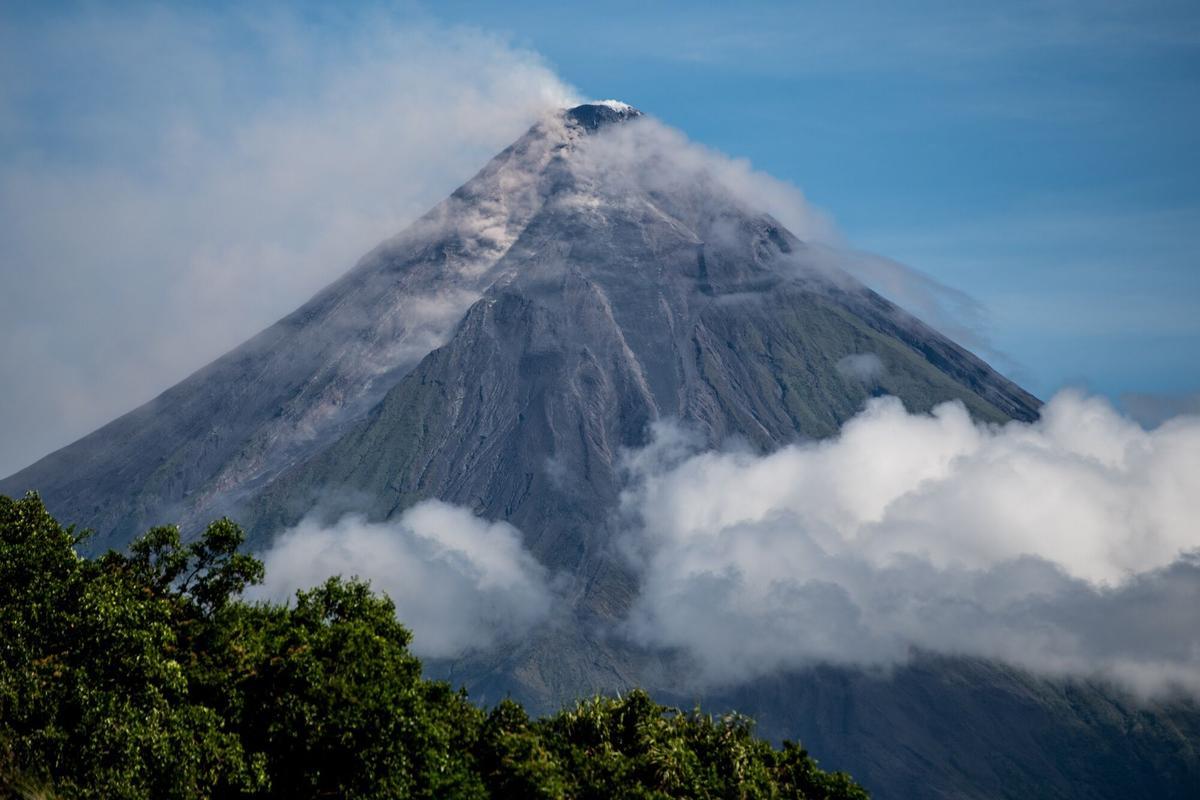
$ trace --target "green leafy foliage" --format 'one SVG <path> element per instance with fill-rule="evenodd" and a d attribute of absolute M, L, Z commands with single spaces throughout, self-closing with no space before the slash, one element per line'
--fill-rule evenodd
<path fill-rule="evenodd" d="M 286 605 L 243 602 L 241 591 L 263 578 L 263 564 L 241 551 L 242 531 L 228 519 L 215 522 L 195 542 L 183 542 L 175 527 L 152 528 L 129 551 L 86 560 L 76 553 L 81 536 L 57 523 L 33 493 L 20 500 L 0 499 L 0 796 L 82 798 L 785 798 L 866 798 L 846 775 L 823 773 L 801 748 L 788 743 L 780 750 L 753 736 L 750 720 L 737 715 L 716 717 L 664 708 L 638 690 L 622 698 L 596 698 L 544 719 L 532 720 L 517 703 L 505 700 L 486 714 L 444 683 L 425 680 L 390 600 L 361 581 L 332 578 Z"/>

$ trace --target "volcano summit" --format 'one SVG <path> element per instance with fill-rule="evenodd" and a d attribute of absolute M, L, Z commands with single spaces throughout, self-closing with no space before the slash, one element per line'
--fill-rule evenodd
<path fill-rule="evenodd" d="M 626 453 L 648 445 L 653 422 L 673 419 L 711 449 L 733 440 L 758 453 L 833 435 L 874 395 L 893 395 L 914 413 L 957 399 L 978 421 L 1036 420 L 1040 402 L 969 352 L 839 269 L 835 252 L 785 228 L 678 135 L 624 103 L 604 101 L 546 115 L 453 194 L 293 313 L 144 405 L 1 482 L 4 495 L 36 489 L 56 517 L 96 530 L 93 548 L 122 547 L 150 525 L 177 522 L 188 532 L 223 514 L 242 522 L 260 549 L 306 518 L 336 519 L 351 511 L 372 522 L 394 520 L 423 500 L 439 500 L 520 530 L 524 546 L 561 584 L 562 611 L 546 627 L 496 653 L 476 654 L 440 666 L 489 702 L 509 692 L 541 708 L 590 691 L 653 683 L 671 661 L 605 632 L 627 614 L 638 587 L 638 571 L 616 546 Z M 1114 748 L 1115 732 L 1135 714 L 1101 692 L 1070 698 L 1072 688 L 973 660 L 920 660 L 889 678 L 823 667 L 713 697 L 751 713 L 766 710 L 764 733 L 802 739 L 828 767 L 851 770 L 881 796 L 984 796 L 1082 781 L 1101 793 L 1151 769 L 1142 752 L 1177 741 L 1196 716 L 1157 717 L 1131 750 Z M 1045 775 L 1046 748 L 1072 752 L 1073 765 Z M 958 763 L 946 771 L 907 743 Z M 992 768 L 995 752 L 1012 768 Z"/>
<path fill-rule="evenodd" d="M 53 513 L 96 530 L 95 547 L 121 546 L 148 525 L 174 520 L 190 528 L 222 513 L 253 517 L 260 538 L 320 499 L 344 491 L 367 492 L 373 515 L 395 514 L 422 497 L 467 504 L 488 518 L 513 520 L 547 564 L 582 569 L 619 484 L 612 469 L 617 449 L 645 444 L 647 422 L 667 415 L 698 426 L 714 445 L 735 434 L 762 448 L 833 433 L 873 391 L 897 395 L 914 411 L 959 398 L 982 420 L 1032 419 L 1038 402 L 976 358 L 860 284 L 712 175 L 680 139 L 626 104 L 608 101 L 576 107 L 544 118 L 457 191 L 291 315 L 139 408 L 3 481 L 0 489 L 13 494 L 36 487 Z M 877 383 L 858 380 L 836 364 L 864 353 L 878 358 L 883 368 Z M 542 463 L 552 457 L 572 478 L 570 491 L 550 484 Z"/>

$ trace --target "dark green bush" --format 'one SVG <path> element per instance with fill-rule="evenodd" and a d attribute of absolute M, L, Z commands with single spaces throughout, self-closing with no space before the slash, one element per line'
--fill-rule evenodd
<path fill-rule="evenodd" d="M 444 683 L 425 680 L 391 602 L 359 581 L 335 578 L 283 605 L 245 603 L 238 598 L 247 585 L 262 580 L 262 563 L 239 551 L 243 533 L 229 520 L 214 522 L 197 542 L 183 543 L 175 527 L 154 528 L 124 553 L 86 560 L 76 553 L 81 537 L 59 525 L 33 494 L 19 500 L 0 498 L 0 796 L 80 798 L 695 798 L 866 798 L 846 775 L 824 773 L 799 746 L 776 748 L 752 735 L 750 721 L 735 714 L 715 718 L 661 707 L 639 690 L 621 698 L 596 698 L 544 719 L 531 720 L 518 704 L 506 700 L 486 714 Z"/>

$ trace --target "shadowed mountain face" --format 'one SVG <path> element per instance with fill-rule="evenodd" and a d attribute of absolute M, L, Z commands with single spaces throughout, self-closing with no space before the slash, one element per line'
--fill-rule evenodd
<path fill-rule="evenodd" d="M 799 738 L 827 766 L 849 771 L 878 798 L 926 798 L 942 800 L 1001 798 L 1146 798 L 1188 800 L 1200 791 L 1200 708 L 1192 699 L 1150 704 L 1108 685 L 1082 681 L 1050 681 L 987 660 L 923 656 L 887 675 L 824 666 L 764 680 L 704 698 L 710 707 L 736 708 L 755 717 L 759 734 L 774 738 Z M 660 693 L 684 708 L 693 706 L 694 696 Z"/>
<path fill-rule="evenodd" d="M 176 520 L 191 528 L 225 512 L 244 517 L 250 507 L 260 536 L 275 532 L 261 520 L 292 521 L 311 494 L 365 493 L 375 514 L 388 515 L 424 496 L 466 503 L 490 517 L 513 519 L 550 563 L 573 566 L 567 551 L 584 552 L 616 490 L 613 459 L 620 448 L 642 444 L 648 421 L 670 415 L 698 425 L 714 444 L 737 435 L 765 449 L 802 437 L 829 436 L 873 392 L 893 392 L 915 410 L 957 397 L 983 419 L 1032 418 L 1038 402 L 973 356 L 834 269 L 769 217 L 751 209 L 696 165 L 676 164 L 660 129 L 627 105 L 585 105 L 542 121 L 420 221 L 364 258 L 353 270 L 291 315 L 135 411 L 1 482 L 0 490 L 14 495 L 35 487 L 55 514 L 98 531 L 93 547 L 121 546 L 148 525 Z M 838 359 L 865 352 L 878 356 L 886 369 L 877 383 L 839 373 Z M 405 423 L 424 403 L 443 437 L 406 438 Z M 349 458 L 359 463 L 339 481 L 322 472 Z M 550 458 L 571 486 L 549 486 L 545 466 Z M 434 395 L 455 385 L 481 391 L 444 399 Z M 355 459 L 354 442 L 390 444 Z M 568 537 L 560 533 L 581 513 L 591 521 Z"/>
<path fill-rule="evenodd" d="M 541 709 L 584 692 L 658 681 L 671 661 L 604 636 L 605 626 L 622 617 L 637 589 L 636 575 L 612 547 L 613 519 L 622 487 L 621 452 L 646 444 L 650 422 L 674 417 L 715 446 L 734 438 L 765 452 L 795 440 L 830 436 L 874 394 L 896 394 L 913 411 L 957 398 L 980 420 L 1036 418 L 1039 402 L 967 352 L 832 266 L 827 252 L 801 241 L 674 147 L 678 143 L 628 105 L 608 103 L 584 106 L 545 118 L 444 202 L 293 314 L 137 410 L 0 483 L 5 495 L 37 489 L 56 516 L 97 530 L 94 548 L 119 547 L 151 524 L 179 521 L 189 530 L 223 513 L 245 522 L 257 547 L 310 513 L 335 518 L 348 510 L 379 520 L 394 518 L 421 499 L 437 498 L 516 525 L 536 558 L 565 579 L 571 625 L 553 627 L 501 653 L 437 667 L 490 702 L 510 692 Z M 953 796 L 956 788 L 989 785 L 980 748 L 1001 747 L 1013 738 L 961 737 L 942 743 L 963 765 L 956 773 L 910 759 L 918 740 L 942 740 L 939 730 L 1019 726 L 1020 706 L 1000 688 L 977 704 L 934 703 L 915 721 L 903 713 L 923 691 L 951 698 L 943 683 L 960 674 L 946 661 L 909 681 L 874 679 L 839 669 L 753 687 L 717 700 L 768 714 L 767 734 L 802 736 L 832 755 L 826 766 L 866 769 L 880 796 Z M 849 716 L 861 699 L 891 711 L 855 724 L 880 725 L 875 735 L 813 722 L 839 703 Z M 1094 731 L 1091 701 L 1045 720 L 1048 730 L 1083 744 Z M 999 686 L 1015 673 L 994 666 L 968 679 Z M 868 357 L 871 371 L 845 368 Z M 1013 743 L 1014 762 L 1028 755 Z"/>

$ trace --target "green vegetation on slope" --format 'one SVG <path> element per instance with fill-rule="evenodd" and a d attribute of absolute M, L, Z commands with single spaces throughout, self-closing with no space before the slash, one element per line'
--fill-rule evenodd
<path fill-rule="evenodd" d="M 798 745 L 777 749 L 753 735 L 747 718 L 684 713 L 655 704 L 645 693 L 589 700 L 544 719 L 530 719 L 520 706 L 506 700 L 487 713 L 445 684 L 421 679 L 421 664 L 408 650 L 410 633 L 395 619 L 393 604 L 360 581 L 333 578 L 288 606 L 239 601 L 243 588 L 262 579 L 263 564 L 239 551 L 243 532 L 227 519 L 213 523 L 198 541 L 184 544 L 175 527 L 154 528 L 134 543 L 128 555 L 111 552 L 92 560 L 77 555 L 80 536 L 54 521 L 35 494 L 0 502 L 0 795 L 81 798 L 400 798 L 684 798 L 866 798 L 846 775 L 824 773 Z"/>

